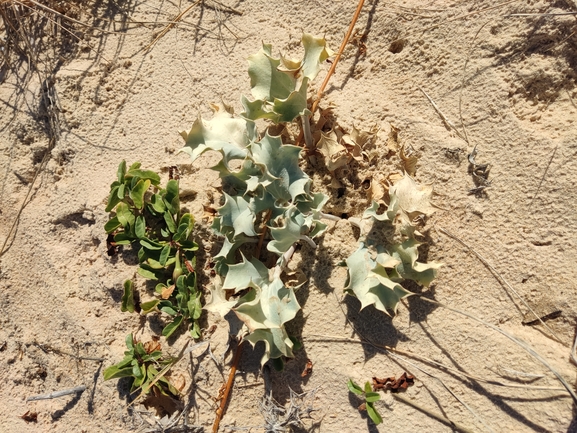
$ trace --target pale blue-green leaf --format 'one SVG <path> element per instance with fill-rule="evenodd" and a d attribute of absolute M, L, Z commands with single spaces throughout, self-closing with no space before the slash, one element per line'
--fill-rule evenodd
<path fill-rule="evenodd" d="M 391 255 L 400 262 L 395 268 L 401 277 L 406 279 L 410 279 L 426 286 L 430 284 L 436 276 L 437 270 L 442 264 L 432 262 L 428 264 L 417 262 L 418 254 L 418 247 L 420 244 L 416 240 L 411 238 L 400 244 L 391 246 Z"/>
<path fill-rule="evenodd" d="M 276 98 L 283 99 L 287 98 L 290 93 L 295 90 L 296 80 L 293 74 L 279 71 L 280 59 L 275 59 L 271 57 L 271 46 L 264 43 L 262 49 L 257 53 L 248 57 L 249 66 L 248 71 L 251 83 L 251 91 L 255 99 L 259 99 L 268 101 L 272 101 Z"/>
<path fill-rule="evenodd" d="M 278 114 L 278 119 L 275 123 L 284 122 L 292 122 L 297 117 L 304 114 L 310 114 L 310 112 L 307 108 L 307 96 L 308 80 L 306 77 L 303 81 L 299 90 L 290 93 L 287 98 L 283 99 L 274 98 L 273 111 Z"/>
<path fill-rule="evenodd" d="M 277 200 L 294 201 L 298 195 L 306 193 L 310 179 L 299 167 L 299 155 L 302 148 L 291 145 L 283 145 L 279 136 L 274 137 L 267 134 L 260 142 L 250 144 L 254 162 L 270 175 L 275 180 L 266 188 Z"/>
<path fill-rule="evenodd" d="M 269 271 L 264 264 L 255 258 L 253 258 L 249 261 L 242 255 L 242 262 L 234 265 L 229 265 L 227 274 L 223 285 L 223 289 L 234 289 L 236 293 L 244 289 L 255 285 L 260 286 L 269 282 Z"/>
<path fill-rule="evenodd" d="M 281 227 L 270 227 L 269 229 L 273 239 L 268 245 L 266 249 L 279 255 L 284 254 L 292 245 L 300 239 L 303 230 L 304 218 L 302 214 L 294 207 L 290 207 L 285 214 L 284 217 L 279 217 L 274 220 L 274 224 Z"/>
<path fill-rule="evenodd" d="M 296 298 L 293 290 L 286 288 L 280 279 L 276 279 L 269 283 L 265 283 L 255 288 L 256 295 L 252 301 L 244 302 L 237 307 L 233 308 L 238 317 L 245 323 L 251 332 L 257 329 L 269 329 L 280 328 L 287 322 L 293 319 L 301 308 Z"/>
<path fill-rule="evenodd" d="M 262 118 L 271 120 L 275 123 L 279 122 L 280 114 L 271 111 L 271 104 L 259 99 L 251 102 L 243 95 L 241 98 L 241 104 L 243 105 L 244 111 L 240 115 L 247 119 L 254 120 L 260 119 Z"/>
<path fill-rule="evenodd" d="M 225 198 L 225 203 L 222 207 L 217 209 L 221 217 L 219 223 L 220 225 L 219 232 L 224 233 L 226 228 L 233 228 L 235 237 L 241 234 L 244 234 L 248 236 L 258 236 L 254 229 L 254 224 L 256 217 L 253 210 L 250 207 L 250 203 L 243 196 L 230 196 L 224 192 Z"/>
<path fill-rule="evenodd" d="M 178 151 L 186 153 L 191 157 L 192 161 L 196 160 L 200 155 L 209 150 L 217 151 L 221 153 L 226 163 L 235 159 L 244 159 L 247 154 L 246 147 L 254 133 L 254 122 L 248 122 L 244 119 L 240 118 L 234 118 L 228 113 L 222 112 L 216 114 L 211 121 L 205 121 L 199 116 L 193 124 L 190 132 L 181 132 L 181 136 L 185 139 L 186 145 Z"/>
<path fill-rule="evenodd" d="M 259 329 L 245 337 L 244 339 L 250 342 L 253 346 L 260 341 L 265 342 L 265 352 L 261 360 L 261 367 L 270 359 L 276 359 L 282 356 L 293 357 L 293 353 L 292 351 L 294 344 L 287 334 L 284 327 L 279 329 Z"/>
<path fill-rule="evenodd" d="M 316 37 L 315 36 L 304 33 L 301 40 L 305 50 L 304 58 L 303 58 L 301 71 L 303 76 L 311 80 L 315 78 L 320 70 L 320 65 L 334 53 L 327 47 L 325 39 Z"/>

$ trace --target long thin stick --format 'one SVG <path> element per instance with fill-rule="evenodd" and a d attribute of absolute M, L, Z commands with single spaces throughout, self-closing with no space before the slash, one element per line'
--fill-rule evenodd
<path fill-rule="evenodd" d="M 461 124 L 463 131 L 465 141 L 470 145 L 469 139 L 468 137 L 466 128 L 463 120 L 462 113 L 462 97 L 463 91 L 465 84 L 465 74 L 467 66 L 474 48 L 474 43 L 476 39 L 481 31 L 488 23 L 493 21 L 488 21 L 479 28 L 476 33 L 471 43 L 471 47 L 470 49 L 463 67 L 462 78 L 459 94 L 459 116 Z"/>
<path fill-rule="evenodd" d="M 559 16 L 572 15 L 576 15 L 577 13 L 577 12 L 566 12 L 562 13 L 518 13 L 505 15 L 505 18 L 512 17 L 518 17 L 537 16 Z"/>
<path fill-rule="evenodd" d="M 450 387 L 446 385 L 444 381 L 440 378 L 420 367 L 398 355 L 389 352 L 389 356 L 398 360 L 398 362 L 402 362 L 407 363 L 413 367 L 417 369 L 423 373 L 439 382 L 451 396 L 457 400 L 461 404 L 491 433 L 495 433 L 495 431 L 473 410 L 465 401 L 452 391 Z"/>
<path fill-rule="evenodd" d="M 355 25 L 357 21 L 361 11 L 364 4 L 364 0 L 359 0 L 357 8 L 350 23 L 349 28 L 342 42 L 338 52 L 324 80 L 317 93 L 316 98 L 312 106 L 311 111 L 313 115 L 317 108 L 323 93 L 327 85 L 330 78 L 333 74 L 344 50 L 349 40 Z"/>
<path fill-rule="evenodd" d="M 518 298 L 529 310 L 549 332 L 551 337 L 561 344 L 566 345 L 563 341 L 560 340 L 554 332 L 529 305 L 510 284 L 509 284 L 483 256 L 455 235 L 440 227 L 436 227 L 439 231 L 460 243 L 472 252 L 490 271 L 499 282 L 513 292 Z"/>
<path fill-rule="evenodd" d="M 518 339 L 511 334 L 504 330 L 464 311 L 456 309 L 442 303 L 420 296 L 420 299 L 435 305 L 443 307 L 449 310 L 467 317 L 490 328 L 503 335 L 523 349 L 546 367 L 554 374 L 569 393 L 573 399 L 576 404 L 577 402 L 577 394 L 562 376 L 540 355 L 530 346 L 526 343 Z"/>
<path fill-rule="evenodd" d="M 198 0 L 191 5 L 182 12 L 163 29 L 151 43 L 144 48 L 145 52 L 152 48 L 165 34 L 169 32 L 171 28 L 175 26 L 190 10 L 201 2 L 203 0 Z"/>
<path fill-rule="evenodd" d="M 68 395 L 81 393 L 86 390 L 86 386 L 82 385 L 73 388 L 57 391 L 51 393 L 38 395 L 26 398 L 26 402 L 33 401 L 44 400 L 57 398 Z"/>
<path fill-rule="evenodd" d="M 435 412 L 418 404 L 412 400 L 406 397 L 399 393 L 395 394 L 391 394 L 394 398 L 419 410 L 429 416 L 454 429 L 463 433 L 473 433 L 473 431 L 468 428 L 461 425 L 447 418 L 442 415 Z"/>
<path fill-rule="evenodd" d="M 457 128 L 443 113 L 437 105 L 427 93 L 419 86 L 418 87 L 420 91 L 424 94 L 431 104 L 437 113 L 442 119 L 446 126 L 453 129 L 458 136 L 464 140 L 467 141 L 467 139 L 461 134 Z"/>
<path fill-rule="evenodd" d="M 228 397 L 233 385 L 238 365 L 242 351 L 244 345 L 242 341 L 237 347 L 232 363 L 225 389 L 221 399 L 219 407 L 216 411 L 216 418 L 213 425 L 212 433 L 217 433 L 219 428 L 220 422 L 224 413 L 228 401 Z"/>
<path fill-rule="evenodd" d="M 532 206 L 533 202 L 537 196 L 539 192 L 546 175 L 556 153 L 558 146 L 556 146 L 546 167 L 542 177 L 535 193 L 529 205 L 529 209 Z"/>

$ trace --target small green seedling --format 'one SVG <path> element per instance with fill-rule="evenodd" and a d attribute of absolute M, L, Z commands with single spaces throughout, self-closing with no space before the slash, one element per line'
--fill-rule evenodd
<path fill-rule="evenodd" d="M 366 402 L 360 405 L 358 410 L 366 410 L 369 416 L 373 422 L 377 425 L 382 423 L 382 418 L 375 408 L 373 403 L 380 400 L 380 394 L 377 392 L 373 392 L 373 391 L 369 382 L 365 382 L 364 390 L 358 385 L 350 379 L 348 380 L 347 385 L 350 391 L 351 392 L 357 395 L 364 396 Z"/>
<path fill-rule="evenodd" d="M 181 213 L 178 180 L 170 179 L 165 188 L 160 188 L 160 176 L 152 171 L 140 169 L 140 163 L 132 164 L 128 169 L 124 160 L 118 167 L 118 180 L 111 184 L 111 190 L 106 211 L 115 211 L 116 215 L 109 220 L 105 227 L 106 232 L 113 235 L 114 245 L 136 244 L 140 246 L 138 253 L 139 265 L 138 274 L 150 280 L 157 281 L 156 293 L 159 298 L 140 304 L 142 315 L 155 311 L 160 311 L 174 318 L 163 330 L 162 334 L 167 338 L 188 318 L 192 323 L 192 337 L 200 338 L 200 328 L 197 321 L 202 312 L 201 295 L 196 286 L 195 259 L 194 253 L 199 247 L 192 239 L 194 217 L 189 213 Z M 122 300 L 122 311 L 135 312 L 133 281 L 127 280 L 124 284 L 124 292 Z"/>
<path fill-rule="evenodd" d="M 141 389 L 144 396 L 154 389 L 164 395 L 171 396 L 179 396 L 179 391 L 163 376 L 157 378 L 161 370 L 175 361 L 171 358 L 164 358 L 159 343 L 154 341 L 149 342 L 144 344 L 135 340 L 131 333 L 126 338 L 126 345 L 128 349 L 125 353 L 124 359 L 118 363 L 107 368 L 103 372 L 104 380 L 126 377 L 132 377 L 133 380 L 131 388 L 131 392 Z"/>

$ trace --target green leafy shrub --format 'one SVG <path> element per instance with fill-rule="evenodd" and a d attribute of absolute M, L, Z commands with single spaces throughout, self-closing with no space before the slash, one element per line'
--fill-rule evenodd
<path fill-rule="evenodd" d="M 143 394 L 148 394 L 152 389 L 158 391 L 162 394 L 166 395 L 179 396 L 179 391 L 163 376 L 157 377 L 164 367 L 171 365 L 175 359 L 163 357 L 159 342 L 154 342 L 144 343 L 135 341 L 133 334 L 128 334 L 125 341 L 128 350 L 125 352 L 125 356 L 122 361 L 105 369 L 103 373 L 104 380 L 127 377 L 132 377 L 133 381 L 131 387 L 131 393 L 141 388 Z"/>
<path fill-rule="evenodd" d="M 195 252 L 199 247 L 192 239 L 194 217 L 189 213 L 181 213 L 178 180 L 170 179 L 164 188 L 160 188 L 160 177 L 156 172 L 140 169 L 140 163 L 136 163 L 127 168 L 123 160 L 117 171 L 118 180 L 112 183 L 106 211 L 115 211 L 116 215 L 109 220 L 105 226 L 105 231 L 113 236 L 113 242 L 117 245 L 135 244 L 139 246 L 138 255 L 139 265 L 138 274 L 157 283 L 155 288 L 157 299 L 142 303 L 140 307 L 143 314 L 159 311 L 172 317 L 172 321 L 163 330 L 162 334 L 168 338 L 187 318 L 192 322 L 191 334 L 195 338 L 200 338 L 200 329 L 197 320 L 202 313 L 201 294 L 196 285 L 195 260 Z M 124 292 L 122 300 L 122 311 L 135 312 L 134 284 L 128 279 L 124 284 Z"/>

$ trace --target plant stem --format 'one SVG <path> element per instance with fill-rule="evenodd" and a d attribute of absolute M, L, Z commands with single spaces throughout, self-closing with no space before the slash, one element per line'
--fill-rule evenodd
<path fill-rule="evenodd" d="M 305 143 L 308 149 L 312 149 L 313 147 L 313 139 L 310 127 L 310 115 L 306 114 L 302 114 L 304 115 L 301 115 L 302 127 Z"/>
<path fill-rule="evenodd" d="M 322 219 L 326 219 L 331 221 L 335 221 L 336 222 L 341 221 L 342 218 L 341 218 L 337 216 L 320 212 L 320 216 Z"/>
<path fill-rule="evenodd" d="M 218 409 L 216 411 L 216 418 L 213 425 L 212 433 L 218 433 L 219 425 L 225 410 L 228 401 L 228 397 L 233 386 L 238 364 L 239 362 L 243 347 L 243 342 L 241 341 L 237 347 L 232 363 L 225 389 Z"/>
<path fill-rule="evenodd" d="M 313 115 L 317 108 L 323 93 L 327 85 L 330 78 L 333 74 L 344 50 L 350 38 L 355 25 L 357 21 L 363 6 L 365 0 L 359 0 L 359 2 L 350 24 L 347 32 L 342 42 L 338 52 L 324 80 L 317 93 L 316 98 L 312 106 L 311 111 Z"/>

